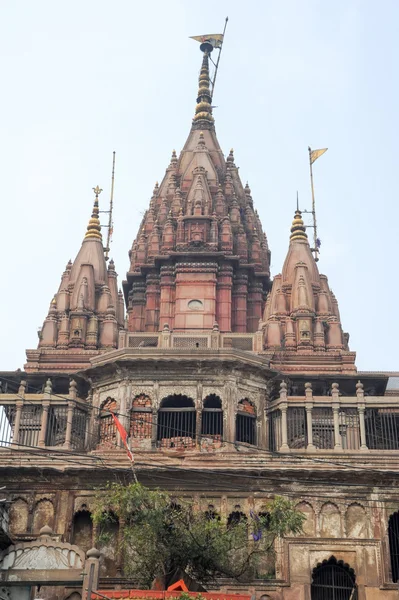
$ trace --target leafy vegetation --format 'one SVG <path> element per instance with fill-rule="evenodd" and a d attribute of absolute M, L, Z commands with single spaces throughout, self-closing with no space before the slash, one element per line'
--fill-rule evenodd
<path fill-rule="evenodd" d="M 152 490 L 137 483 L 126 486 L 114 483 L 105 490 L 97 494 L 93 520 L 99 531 L 99 541 L 106 542 L 106 534 L 101 538 L 109 523 L 117 516 L 123 528 L 122 549 L 125 575 L 134 578 L 142 588 L 150 588 L 155 579 L 161 579 L 166 586 L 177 571 L 184 571 L 198 582 L 204 584 L 215 581 L 219 576 L 245 580 L 255 577 L 262 571 L 261 567 L 273 552 L 275 538 L 300 533 L 304 516 L 297 511 L 291 502 L 279 496 L 269 502 L 266 513 L 256 514 L 251 511 L 249 519 L 239 512 L 227 522 L 213 511 L 201 512 L 192 500 L 172 498 L 166 491 Z"/>

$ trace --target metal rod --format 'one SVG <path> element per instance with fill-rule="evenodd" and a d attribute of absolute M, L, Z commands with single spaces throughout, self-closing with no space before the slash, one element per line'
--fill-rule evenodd
<path fill-rule="evenodd" d="M 113 151 L 112 177 L 111 180 L 111 190 L 110 201 L 109 216 L 107 237 L 107 241 L 105 251 L 105 260 L 107 261 L 109 258 L 110 244 L 112 232 L 112 220 L 113 206 L 114 184 L 115 162 L 115 156 L 117 152 Z"/>
<path fill-rule="evenodd" d="M 312 165 L 311 152 L 311 148 L 309 145 L 308 150 L 309 154 L 310 176 L 311 183 L 312 203 L 313 224 L 314 232 L 314 248 L 312 248 L 315 258 L 315 262 L 318 262 L 319 258 L 318 259 L 317 236 L 317 224 L 316 219 L 315 200 Z"/>
<path fill-rule="evenodd" d="M 226 17 L 223 32 L 223 37 L 221 45 L 219 50 L 219 54 L 216 63 L 214 76 L 212 82 L 211 99 L 212 101 L 214 90 L 220 59 L 222 49 L 224 41 L 224 37 L 228 21 L 228 17 Z"/>

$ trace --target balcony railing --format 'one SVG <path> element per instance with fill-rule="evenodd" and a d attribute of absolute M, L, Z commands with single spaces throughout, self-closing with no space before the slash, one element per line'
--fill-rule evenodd
<path fill-rule="evenodd" d="M 399 407 L 397 397 L 365 397 L 362 383 L 358 382 L 356 386 L 356 397 L 340 396 L 338 384 L 332 384 L 331 396 L 313 396 L 311 383 L 305 384 L 305 397 L 288 396 L 286 383 L 280 385 L 280 396 L 270 404 L 268 412 L 268 444 L 271 451 L 289 452 L 294 451 L 315 451 L 319 450 L 338 451 L 399 450 Z"/>
<path fill-rule="evenodd" d="M 69 450 L 83 451 L 87 449 L 88 431 L 88 407 L 77 396 L 75 381 L 71 382 L 68 395 L 64 398 L 52 394 L 52 383 L 48 379 L 44 392 L 40 394 L 31 394 L 25 393 L 25 382 L 22 381 L 17 394 L 13 393 L 0 395 L 0 447 L 24 448 L 43 447 L 63 448 Z"/>
<path fill-rule="evenodd" d="M 216 329 L 211 331 L 207 330 L 197 330 L 181 332 L 174 332 L 166 328 L 161 332 L 143 332 L 129 333 L 121 330 L 119 340 L 119 348 L 147 348 L 151 347 L 169 349 L 210 349 L 214 350 L 228 348 L 246 351 L 253 351 L 257 352 L 262 350 L 262 333 L 221 333 Z"/>

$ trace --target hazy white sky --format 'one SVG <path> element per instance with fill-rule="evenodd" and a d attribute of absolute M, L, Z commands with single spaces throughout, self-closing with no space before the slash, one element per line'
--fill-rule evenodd
<path fill-rule="evenodd" d="M 338 299 L 344 330 L 350 332 L 350 348 L 357 351 L 357 366 L 363 370 L 397 370 L 398 304 L 397 242 L 399 221 L 397 167 L 399 86 L 397 72 L 399 3 L 395 0 L 220 0 L 204 4 L 179 0 L 140 2 L 133 0 L 2 0 L 0 4 L 0 57 L 2 80 L 0 103 L 0 143 L 2 247 L 0 371 L 24 366 L 24 349 L 37 347 L 37 328 L 42 324 L 66 263 L 78 253 L 92 207 L 92 188 L 98 184 L 105 190 L 100 198 L 103 210 L 109 198 L 112 151 L 117 150 L 113 255 L 121 282 L 128 267 L 128 252 L 156 181 L 162 178 L 173 148 L 182 149 L 193 117 L 201 57 L 198 46 L 189 36 L 221 31 L 226 14 L 230 17 L 214 99 L 217 134 L 225 154 L 233 146 L 244 184 L 248 180 L 271 248 L 273 275 L 282 269 L 298 189 L 301 208 L 311 208 L 307 147 L 330 149 L 314 166 L 321 250 L 320 270 L 326 274 Z"/>

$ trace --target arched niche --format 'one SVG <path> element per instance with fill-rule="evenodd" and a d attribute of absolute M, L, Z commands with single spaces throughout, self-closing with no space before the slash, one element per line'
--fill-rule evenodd
<path fill-rule="evenodd" d="M 21 534 L 27 532 L 28 524 L 29 509 L 28 504 L 25 500 L 21 498 L 17 498 L 11 504 L 9 513 L 10 523 L 9 525 L 11 534 Z"/>
<path fill-rule="evenodd" d="M 72 528 L 72 543 L 80 548 L 86 553 L 93 545 L 92 537 L 93 525 L 91 516 L 90 512 L 86 510 L 76 512 L 73 519 Z"/>
<path fill-rule="evenodd" d="M 368 523 L 366 514 L 365 509 L 361 505 L 357 503 L 352 503 L 348 508 L 345 515 L 346 533 L 347 537 L 352 538 L 368 538 Z"/>
<path fill-rule="evenodd" d="M 312 574 L 311 595 L 311 600 L 357 600 L 356 577 L 354 571 L 348 564 L 338 560 L 333 556 L 314 567 Z"/>
<path fill-rule="evenodd" d="M 209 394 L 204 400 L 201 421 L 201 436 L 211 437 L 215 440 L 222 441 L 223 435 L 223 417 L 222 402 L 219 396 L 215 394 Z"/>
<path fill-rule="evenodd" d="M 341 515 L 337 506 L 333 503 L 325 503 L 322 507 L 320 514 L 320 533 L 321 537 L 326 538 L 336 538 L 341 537 L 342 533 L 341 526 Z"/>
<path fill-rule="evenodd" d="M 239 442 L 251 445 L 256 445 L 257 442 L 256 437 L 256 409 L 254 403 L 245 397 L 238 403 L 236 419 L 236 441 Z"/>
<path fill-rule="evenodd" d="M 315 513 L 313 508 L 310 503 L 304 501 L 297 504 L 296 509 L 302 513 L 305 517 L 302 527 L 302 533 L 298 534 L 302 537 L 315 537 Z"/>
<path fill-rule="evenodd" d="M 98 416 L 99 423 L 98 436 L 98 446 L 107 447 L 115 447 L 117 444 L 117 432 L 114 420 L 110 411 L 117 412 L 117 404 L 115 398 L 109 397 L 101 404 Z"/>
<path fill-rule="evenodd" d="M 33 523 L 33 533 L 38 534 L 42 527 L 47 526 L 53 529 L 54 525 L 54 506 L 51 500 L 46 499 L 42 499 L 37 502 L 34 510 Z"/>
<path fill-rule="evenodd" d="M 187 396 L 180 394 L 174 394 L 163 399 L 158 412 L 157 433 L 157 440 L 161 448 L 189 449 L 195 447 L 196 433 L 196 417 L 195 404 L 193 399 Z"/>

